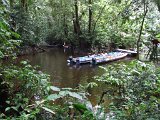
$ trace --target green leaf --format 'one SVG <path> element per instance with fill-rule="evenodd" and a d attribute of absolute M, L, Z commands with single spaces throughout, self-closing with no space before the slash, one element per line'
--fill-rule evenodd
<path fill-rule="evenodd" d="M 38 106 L 41 104 L 42 104 L 46 101 L 44 100 L 40 100 L 42 101 L 35 101 Z"/>
<path fill-rule="evenodd" d="M 72 90 L 72 88 L 62 88 L 62 90 Z"/>
<path fill-rule="evenodd" d="M 61 97 L 61 96 L 56 94 L 52 94 L 48 96 L 47 99 L 49 100 L 53 100 L 53 101 Z"/>
<path fill-rule="evenodd" d="M 77 109 L 79 111 L 83 113 L 86 111 L 88 111 L 88 110 L 84 104 L 79 103 L 77 104 L 73 104 L 73 107 Z"/>
<path fill-rule="evenodd" d="M 62 98 L 63 97 L 69 94 L 69 91 L 60 91 L 59 94 Z"/>
<path fill-rule="evenodd" d="M 0 50 L 0 58 L 3 58 L 4 56 L 4 55 Z"/>
<path fill-rule="evenodd" d="M 41 108 L 53 114 L 54 114 L 56 113 L 51 110 L 51 109 L 44 107 Z"/>
<path fill-rule="evenodd" d="M 53 86 L 51 86 L 50 89 L 54 91 L 60 91 L 60 88 Z"/>
<path fill-rule="evenodd" d="M 82 100 L 83 99 L 82 96 L 81 96 L 77 93 L 73 92 L 69 92 L 69 95 L 75 98 Z"/>
<path fill-rule="evenodd" d="M 16 107 L 12 106 L 14 107 L 10 107 L 16 111 L 18 111 L 17 107 Z"/>
<path fill-rule="evenodd" d="M 159 34 L 155 36 L 158 38 L 160 38 L 160 34 Z"/>
<path fill-rule="evenodd" d="M 21 64 L 26 65 L 27 63 L 27 61 L 21 61 Z"/>
<path fill-rule="evenodd" d="M 6 101 L 7 104 L 10 104 L 10 101 Z"/>
<path fill-rule="evenodd" d="M 87 86 L 91 88 L 99 86 L 98 85 L 98 84 L 94 82 L 90 82 Z"/>
<path fill-rule="evenodd" d="M 7 107 L 5 110 L 6 112 L 11 109 L 11 107 Z"/>
<path fill-rule="evenodd" d="M 20 38 L 20 35 L 19 34 L 15 32 L 11 32 L 14 37 L 19 38 Z"/>

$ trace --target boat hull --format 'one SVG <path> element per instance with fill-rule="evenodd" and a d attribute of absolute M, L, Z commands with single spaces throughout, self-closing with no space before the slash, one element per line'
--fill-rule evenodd
<path fill-rule="evenodd" d="M 108 56 L 105 58 L 100 60 L 96 60 L 96 61 L 95 65 L 96 64 L 101 64 L 114 61 L 124 58 L 128 55 L 127 53 L 123 53 L 119 56 L 111 58 Z M 91 64 L 93 64 L 95 63 L 91 62 Z"/>
<path fill-rule="evenodd" d="M 70 64 L 97 64 L 104 63 L 108 62 L 113 61 L 124 58 L 125 57 L 129 54 L 125 53 L 117 52 L 110 52 L 112 53 L 107 53 L 95 55 L 86 56 L 82 57 L 72 58 L 72 60 L 68 60 L 66 61 Z"/>

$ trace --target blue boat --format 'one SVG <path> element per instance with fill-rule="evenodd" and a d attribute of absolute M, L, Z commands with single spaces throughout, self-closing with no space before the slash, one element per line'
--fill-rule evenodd
<path fill-rule="evenodd" d="M 116 52 L 112 52 L 106 55 L 107 56 L 100 57 L 96 57 L 94 61 L 92 60 L 90 63 L 94 65 L 102 63 L 105 63 L 117 60 L 121 59 L 127 56 L 129 54 L 126 53 Z"/>
<path fill-rule="evenodd" d="M 105 63 L 107 62 L 116 60 L 121 59 L 127 56 L 127 53 L 117 52 L 112 52 L 108 53 L 103 53 L 95 55 L 96 54 L 87 56 L 79 57 L 75 57 L 74 59 L 71 55 L 67 61 L 69 64 L 78 64 L 76 65 L 83 64 L 88 64 L 86 63 L 90 64 L 97 65 L 95 64 Z"/>

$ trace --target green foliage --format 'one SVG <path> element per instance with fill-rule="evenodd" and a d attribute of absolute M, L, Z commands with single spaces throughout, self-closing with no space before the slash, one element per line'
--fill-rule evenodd
<path fill-rule="evenodd" d="M 11 27 L 8 21 L 9 21 L 9 15 L 10 11 L 8 11 L 7 7 L 5 5 L 1 4 L 0 5 L 0 12 L 1 10 L 0 15 L 0 58 L 9 57 L 7 56 L 12 56 L 17 53 L 13 52 L 15 51 L 17 47 L 20 43 L 22 41 L 18 40 L 14 40 L 17 39 L 21 36 L 15 32 L 14 32 L 10 29 Z"/>
<path fill-rule="evenodd" d="M 49 80 L 49 76 L 46 75 L 41 72 L 39 72 L 25 61 L 23 61 L 21 67 L 18 67 L 13 65 L 1 68 L 1 85 L 4 84 L 5 84 L 8 86 L 5 91 L 7 94 L 6 98 L 4 102 L 5 106 L 2 106 L 3 109 L 0 111 L 6 116 L 2 117 L 3 118 L 10 119 L 14 118 L 19 119 L 24 119 L 35 118 L 36 116 L 40 111 L 40 108 L 43 106 L 40 106 L 44 101 L 40 103 L 38 103 L 38 101 L 43 100 L 46 95 L 48 95 L 48 91 L 49 92 L 46 88 L 50 86 Z M 2 91 L 4 90 L 6 89 L 2 89 Z M 5 109 L 4 113 L 3 110 L 4 109 Z M 0 96 L 3 97 L 5 96 Z"/>
<path fill-rule="evenodd" d="M 71 115 L 68 113 L 70 110 L 70 106 L 76 114 L 73 118 L 80 118 L 80 117 L 84 119 L 95 119 L 95 115 L 93 115 L 93 111 L 92 110 L 87 107 L 89 106 L 80 105 L 78 101 L 83 101 L 83 103 L 87 105 L 88 101 L 86 97 L 84 92 L 78 92 L 78 91 L 71 88 L 58 88 L 54 86 L 51 86 L 50 82 L 49 81 L 49 76 L 45 74 L 40 71 L 37 71 L 37 68 L 32 66 L 27 63 L 27 61 L 22 61 L 20 67 L 14 66 L 16 65 L 4 66 L 4 67 L 0 69 L 1 73 L 1 84 L 0 86 L 4 84 L 8 86 L 4 88 L 6 89 L 0 87 L 3 91 L 5 91 L 7 96 L 5 97 L 2 93 L 2 97 L 1 94 L 2 92 L 0 94 L 1 97 L 5 98 L 3 102 L 4 102 L 5 106 L 0 106 L 1 108 L 1 119 L 35 119 L 39 116 L 42 116 L 42 118 L 47 119 L 47 115 L 43 115 L 42 114 L 43 111 L 47 112 L 51 114 L 51 118 L 58 119 L 69 119 Z M 56 102 L 57 100 L 60 101 L 62 100 L 61 106 L 56 105 L 52 104 L 52 102 Z M 79 113 L 78 112 L 79 110 L 83 111 Z"/>
<path fill-rule="evenodd" d="M 105 47 L 110 46 L 107 44 L 115 43 L 116 47 L 120 46 L 120 47 L 124 46 L 125 47 L 135 47 L 135 44 L 139 33 L 141 22 L 143 15 L 143 5 L 141 1 L 136 1 L 128 0 L 130 1 L 123 0 L 116 2 L 111 1 L 107 1 L 107 2 L 103 0 L 99 1 L 93 1 L 89 6 L 87 2 L 80 0 L 78 2 L 79 18 L 80 26 L 82 34 L 79 37 L 83 38 L 83 42 L 91 45 L 94 47 Z M 52 35 L 53 40 L 49 39 L 54 42 L 51 43 L 57 43 L 59 40 L 60 44 L 63 41 L 70 43 L 71 42 L 77 45 L 79 44 L 78 37 L 73 31 L 74 28 L 73 23 L 74 18 L 73 17 L 75 9 L 74 7 L 74 3 L 62 0 L 60 1 L 49 1 L 49 7 L 53 8 L 51 12 L 53 17 L 54 21 L 52 25 L 54 26 L 53 30 Z M 160 29 L 157 23 L 159 23 L 159 19 L 157 14 L 159 14 L 155 6 L 152 1 L 148 1 L 149 6 L 148 4 L 149 13 L 146 20 L 145 21 L 144 29 L 142 39 L 144 40 L 148 40 L 150 36 L 155 36 L 152 34 L 156 32 Z M 89 16 L 88 11 L 89 7 L 91 7 L 92 14 L 91 29 L 92 33 L 88 33 Z"/>
<path fill-rule="evenodd" d="M 48 77 L 45 73 L 44 75 L 41 71 L 38 71 L 30 65 L 25 61 L 21 62 L 21 67 L 18 67 L 13 65 L 7 66 L 7 68 L 4 67 L 2 72 L 1 70 L 1 72 L 2 74 L 5 79 L 3 79 L 9 81 L 7 82 L 19 81 L 22 86 L 20 87 L 23 87 L 18 89 L 25 91 L 26 91 L 27 89 L 28 95 L 33 96 L 34 93 L 37 94 L 47 93 L 47 91 L 44 91 L 47 88 L 45 88 L 49 83 L 48 84 L 49 79 L 49 75 Z M 14 90 L 14 85 L 13 88 Z M 43 89 L 43 92 L 42 91 Z"/>
<path fill-rule="evenodd" d="M 74 101 L 78 100 L 87 99 L 86 98 L 84 93 L 78 93 L 77 91 L 70 88 L 61 88 L 61 89 L 51 85 L 49 81 L 49 76 L 39 71 L 38 72 L 36 67 L 32 67 L 27 61 L 22 61 L 19 66 L 13 65 L 11 60 L 11 64 L 1 65 L 0 63 L 0 98 L 2 98 L 0 102 L 0 119 L 27 119 L 25 120 L 32 119 L 38 119 L 42 114 L 42 112 L 46 113 L 47 112 L 51 114 L 52 118 L 58 119 L 61 118 L 66 119 L 70 117 L 68 113 L 69 109 L 69 101 Z M 20 46 L 20 40 L 14 40 L 20 37 L 17 33 L 12 31 L 11 29 L 18 30 L 24 43 L 30 45 L 35 44 L 39 42 L 35 37 L 43 39 L 47 35 L 40 34 L 38 32 L 42 32 L 45 34 L 44 29 L 46 29 L 39 26 L 38 19 L 41 24 L 43 24 L 41 20 L 37 17 L 32 16 L 31 11 L 23 8 L 19 2 L 14 2 L 15 10 L 12 16 L 9 15 L 10 11 L 12 15 L 12 13 L 9 8 L 9 1 L 3 2 L 0 7 L 1 11 L 0 16 L 1 21 L 0 24 L 1 29 L 0 30 L 0 56 L 1 58 L 13 56 L 14 54 L 14 50 Z M 51 106 L 50 102 L 54 102 L 58 99 L 62 99 L 63 97 L 65 107 L 62 108 L 57 105 L 53 105 Z M 24 19 L 20 19 L 16 25 L 8 23 L 9 19 L 13 19 L 12 23 L 16 21 L 21 17 Z M 37 6 L 33 8 L 34 4 L 31 8 L 40 10 L 41 9 Z M 47 18 L 45 19 L 42 16 L 42 18 L 46 24 Z M 34 23 L 30 21 L 34 19 L 36 24 L 32 24 Z M 26 0 L 20 2 L 26 3 Z M 80 113 L 77 117 L 82 115 Z M 36 30 L 34 27 L 37 25 Z M 47 115 L 44 119 L 48 118 Z M 35 39 L 37 41 L 31 41 Z M 15 18 L 15 16 L 18 17 L 19 18 Z M 25 7 L 32 6 L 30 5 Z M 38 34 L 35 36 L 33 35 Z M 43 114 L 42 119 L 44 115 Z"/>
<path fill-rule="evenodd" d="M 46 40 L 46 42 L 50 44 L 63 44 L 63 42 L 73 45 L 78 46 L 82 43 L 84 47 L 91 47 L 95 48 L 110 47 L 113 42 L 116 47 L 136 47 L 135 45 L 138 36 L 143 15 L 143 1 L 131 0 L 126 1 L 126 0 L 107 1 L 103 0 L 90 2 L 82 0 L 78 0 L 78 19 L 80 30 L 79 34 L 76 33 L 75 29 L 77 29 L 74 24 L 76 14 L 75 5 L 74 1 L 66 0 L 50 0 L 42 1 L 44 0 L 34 1 L 28 1 L 24 0 L 25 6 L 22 6 L 21 2 L 17 1 L 12 2 L 11 12 L 12 24 L 12 28 L 16 31 L 21 34 L 21 38 L 24 44 L 25 45 L 40 44 L 44 44 Z M 142 38 L 144 41 L 148 40 L 151 36 L 155 36 L 155 34 L 159 29 L 159 13 L 156 6 L 159 6 L 159 2 L 157 0 L 153 0 L 156 5 L 150 0 L 146 0 L 149 11 L 145 21 L 144 28 L 142 34 Z M 28 10 L 24 10 L 25 7 Z M 88 13 L 90 9 L 90 14 Z"/>
<path fill-rule="evenodd" d="M 19 67 L 12 65 L 5 67 L 1 68 L 1 77 L 0 75 L 1 80 L 0 89 L 1 87 L 0 97 L 4 97 L 3 105 L 2 107 L 0 103 L 1 111 L 1 119 L 36 119 L 37 117 L 42 115 L 42 118 L 46 119 L 48 117 L 45 115 L 40 114 L 44 111 L 50 113 L 52 117 L 50 118 L 54 118 L 56 119 L 61 118 L 68 119 L 70 115 L 68 114 L 69 110 L 69 106 L 74 106 L 74 104 L 69 104 L 71 103 L 75 103 L 78 101 L 86 100 L 85 93 L 81 93 L 76 91 L 71 88 L 58 88 L 54 86 L 51 86 L 51 84 L 49 81 L 49 76 L 43 73 L 30 65 L 25 61 L 21 61 L 21 67 Z M 88 112 L 86 111 L 82 114 L 78 114 L 73 117 L 78 117 L 83 116 L 84 119 L 89 117 L 88 116 L 89 109 Z M 64 101 L 61 105 L 61 107 L 50 103 L 55 102 L 58 100 L 60 100 Z M 2 88 L 1 86 L 5 84 L 8 87 Z M 4 95 L 2 91 L 5 91 L 6 95 L 6 98 Z M 92 113 L 90 110 L 90 114 Z M 63 109 L 62 111 L 60 110 Z"/>
<path fill-rule="evenodd" d="M 102 68 L 107 72 L 102 76 L 96 79 L 100 82 L 106 83 L 104 84 L 111 86 L 110 92 L 107 92 L 108 96 L 111 96 L 110 100 L 111 99 L 115 100 L 114 101 L 110 106 L 109 108 L 111 113 L 113 113 L 113 116 L 111 115 L 114 119 L 150 119 L 159 119 L 159 114 L 160 110 L 159 106 L 160 102 L 159 93 L 159 85 L 160 87 L 159 81 L 160 77 L 159 70 L 155 68 L 156 67 L 152 64 L 145 63 L 138 61 L 133 61 L 128 64 L 122 64 L 111 66 L 106 67 L 108 68 Z"/>
<path fill-rule="evenodd" d="M 17 2 L 14 4 L 15 8 L 13 10 L 15 11 L 12 16 L 16 24 L 15 27 L 16 27 L 16 31 L 21 34 L 21 38 L 23 42 L 24 45 L 29 45 L 29 46 L 34 44 L 38 44 L 45 40 L 47 36 L 50 32 L 50 25 L 51 21 L 49 19 L 49 15 L 48 17 L 49 11 L 43 6 L 46 6 L 46 2 L 40 1 L 36 1 L 31 4 L 28 5 L 28 10 L 26 11 L 21 10 L 21 3 Z"/>
<path fill-rule="evenodd" d="M 80 104 L 76 103 L 78 104 L 73 104 L 73 107 L 81 113 L 82 113 L 82 114 L 81 118 L 85 120 L 87 119 L 91 119 L 94 120 L 94 119 L 92 111 L 88 110 L 86 106 L 87 105 L 82 104 L 78 103 Z"/>
<path fill-rule="evenodd" d="M 160 12 L 160 1 L 158 0 L 153 0 L 157 6 Z"/>
<path fill-rule="evenodd" d="M 159 96 L 160 90 L 160 70 L 153 65 L 144 63 L 138 61 L 134 61 L 127 65 L 125 64 L 110 66 L 107 68 L 103 68 L 107 73 L 97 79 L 98 81 L 109 85 L 110 91 L 105 92 L 114 102 L 109 106 L 110 113 L 106 115 L 103 108 L 99 107 L 95 110 L 86 97 L 86 91 L 79 92 L 71 88 L 59 88 L 52 86 L 49 80 L 49 76 L 43 73 L 30 65 L 24 60 L 19 66 L 13 65 L 0 65 L 0 98 L 4 98 L 0 102 L 0 119 L 35 119 L 42 115 L 42 113 L 49 113 L 52 119 L 77 119 L 81 118 L 85 120 L 90 119 L 105 119 L 109 116 L 114 119 L 159 119 L 159 108 L 160 100 Z M 123 0 L 113 1 L 96 0 L 89 3 L 83 0 L 78 0 L 77 4 L 73 1 L 67 0 L 35 0 L 22 0 L 18 1 L 6 0 L 2 0 L 0 6 L 0 58 L 4 58 L 16 55 L 16 51 L 19 47 L 21 42 L 19 39 L 22 39 L 23 43 L 22 45 L 30 45 L 39 44 L 49 38 L 49 43 L 56 44 L 64 42 L 74 45 L 81 45 L 81 44 L 94 47 L 109 47 L 113 42 L 117 48 L 117 46 L 134 47 L 136 42 L 143 15 L 143 6 L 142 1 Z M 151 1 L 147 1 L 149 12 L 146 17 L 142 34 L 142 39 L 148 40 L 152 37 L 159 34 L 159 13 Z M 90 88 L 97 86 L 97 83 L 92 82 L 85 87 Z M 54 105 L 57 101 L 62 102 L 62 106 Z M 155 3 L 159 6 L 159 2 L 155 1 Z M 79 9 L 76 11 L 76 4 Z M 79 32 L 75 31 L 79 28 Z M 76 13 L 78 14 L 76 19 Z M 75 24 L 75 19 L 77 23 Z"/>

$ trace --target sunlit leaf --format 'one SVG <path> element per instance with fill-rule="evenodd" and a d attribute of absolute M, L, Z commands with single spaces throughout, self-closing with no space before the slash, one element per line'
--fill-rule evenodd
<path fill-rule="evenodd" d="M 51 113 L 54 114 L 56 113 L 54 112 L 50 109 L 45 107 L 42 107 L 42 109 L 46 110 L 46 111 Z"/>
<path fill-rule="evenodd" d="M 51 86 L 50 89 L 54 91 L 60 91 L 60 88 L 53 86 Z"/>
<path fill-rule="evenodd" d="M 54 101 L 59 98 L 61 98 L 61 96 L 57 94 L 52 94 L 48 96 L 47 99 L 49 100 L 53 100 Z"/>
<path fill-rule="evenodd" d="M 69 92 L 69 95 L 75 98 L 82 100 L 83 99 L 82 96 L 77 93 L 73 92 Z"/>

